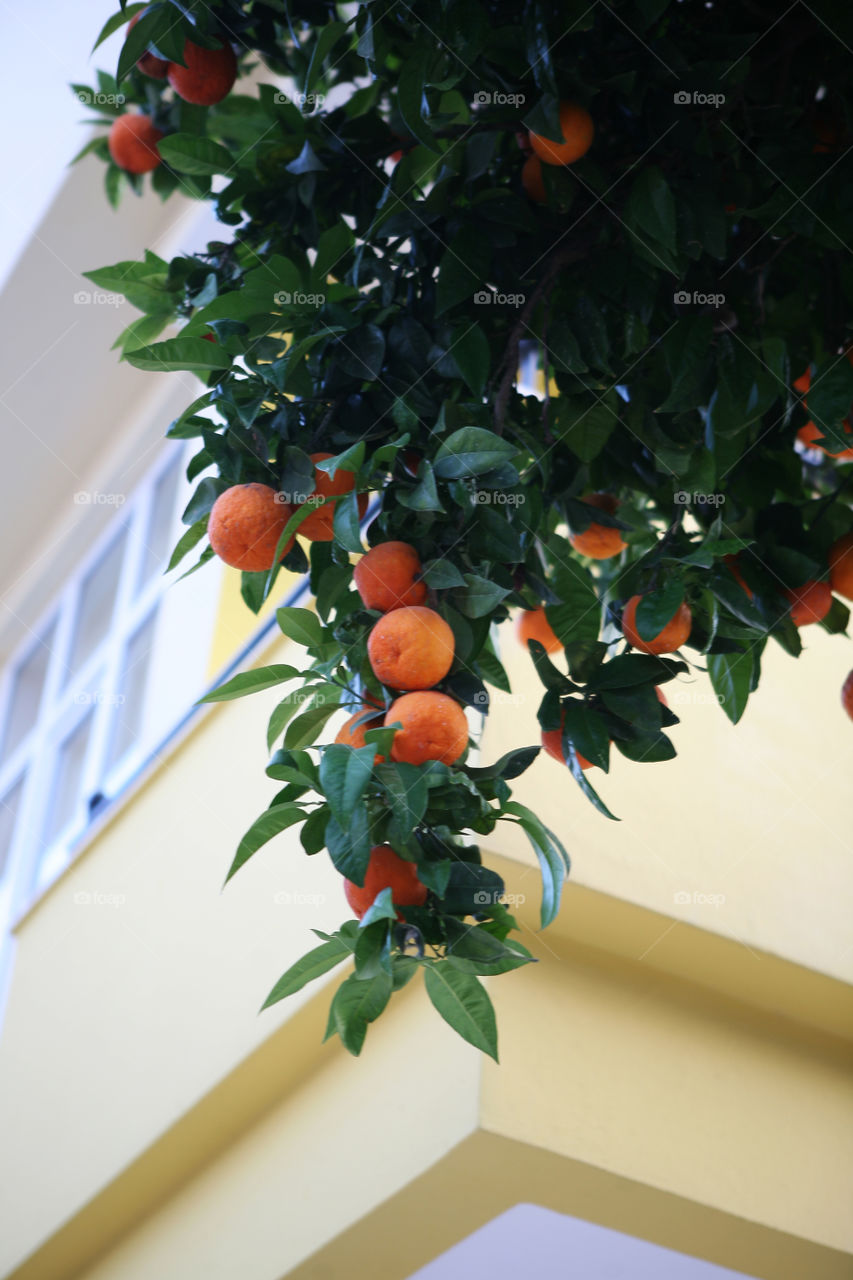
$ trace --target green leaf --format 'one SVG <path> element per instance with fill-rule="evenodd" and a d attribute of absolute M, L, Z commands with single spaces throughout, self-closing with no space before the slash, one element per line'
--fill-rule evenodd
<path fill-rule="evenodd" d="M 387 793 L 396 825 L 402 836 L 408 837 L 422 819 L 427 807 L 429 796 L 426 778 L 420 768 L 411 764 L 385 762 L 376 766 L 376 777 Z"/>
<path fill-rule="evenodd" d="M 194 175 L 228 174 L 233 167 L 235 162 L 230 152 L 223 146 L 208 138 L 184 133 L 175 133 L 163 138 L 158 144 L 158 149 L 163 159 L 173 168 L 179 172 Z"/>
<path fill-rule="evenodd" d="M 206 535 L 208 521 L 207 514 L 189 527 L 181 536 L 174 549 L 166 570 L 167 573 L 174 569 L 195 545 Z"/>
<path fill-rule="evenodd" d="M 282 976 L 274 986 L 261 1007 L 262 1011 L 301 989 L 310 982 L 321 976 L 352 955 L 351 950 L 340 939 L 333 939 L 313 949 L 292 965 Z"/>
<path fill-rule="evenodd" d="M 319 648 L 323 642 L 323 629 L 320 620 L 312 610 L 296 607 L 282 607 L 276 611 L 277 622 L 282 632 L 291 639 L 308 648 Z"/>
<path fill-rule="evenodd" d="M 625 757 L 637 763 L 659 763 L 674 758 L 677 753 L 670 739 L 661 731 L 651 734 L 642 734 L 632 739 L 626 739 L 614 738 L 614 744 Z"/>
<path fill-rule="evenodd" d="M 480 618 L 492 614 L 496 607 L 510 592 L 510 588 L 502 586 L 478 575 L 467 573 L 464 576 L 465 588 L 454 592 L 453 601 L 462 614 L 471 618 Z"/>
<path fill-rule="evenodd" d="M 306 73 L 302 92 L 307 96 L 311 94 L 323 71 L 323 64 L 331 51 L 347 30 L 347 24 L 340 21 L 334 21 L 321 28 L 313 49 Z"/>
<path fill-rule="evenodd" d="M 569 872 L 570 866 L 568 855 L 561 843 L 554 834 L 544 826 L 532 810 L 517 802 L 511 801 L 505 807 L 505 813 L 517 816 L 539 860 L 542 880 L 542 899 L 540 917 L 542 929 L 549 925 L 559 912 L 563 883 Z"/>
<path fill-rule="evenodd" d="M 452 357 L 473 395 L 480 398 L 484 391 L 490 368 L 490 352 L 488 342 L 479 323 L 458 328 L 455 332 L 449 350 Z"/>
<path fill-rule="evenodd" d="M 825 447 L 832 452 L 838 452 L 850 446 L 850 438 L 845 435 L 843 424 L 853 402 L 853 367 L 847 359 L 833 355 L 817 364 L 808 394 L 808 413 L 826 439 Z"/>
<path fill-rule="evenodd" d="M 731 653 L 707 654 L 707 667 L 712 686 L 724 711 L 732 723 L 737 723 L 745 710 L 751 688 L 753 672 L 753 659 L 751 649 L 743 653 Z"/>
<path fill-rule="evenodd" d="M 601 607 L 591 572 L 574 560 L 568 560 L 562 564 L 555 564 L 553 571 L 553 585 L 561 603 L 545 606 L 546 618 L 564 647 L 579 642 L 596 642 L 599 633 Z"/>
<path fill-rule="evenodd" d="M 491 471 L 514 455 L 515 451 L 513 446 L 490 431 L 483 428 L 468 426 L 454 432 L 440 445 L 433 464 L 436 476 L 443 480 L 450 480 L 473 477 Z"/>
<path fill-rule="evenodd" d="M 676 210 L 673 195 L 661 171 L 654 165 L 641 170 L 633 185 L 625 207 L 624 222 L 628 229 L 647 245 L 650 240 L 673 253 L 677 250 L 676 233 Z"/>
<path fill-rule="evenodd" d="M 444 589 L 465 586 L 465 579 L 459 569 L 451 562 L 445 559 L 437 559 L 424 566 L 422 576 L 427 585 L 436 589 Z"/>
<path fill-rule="evenodd" d="M 359 928 L 363 930 L 369 926 L 381 920 L 397 920 L 397 912 L 392 899 L 392 890 L 387 887 L 380 891 L 374 901 L 362 917 L 359 923 Z M 359 958 L 357 953 L 357 963 Z"/>
<path fill-rule="evenodd" d="M 516 748 L 504 754 L 495 764 L 484 767 L 470 767 L 466 768 L 467 775 L 476 781 L 500 778 L 508 780 L 521 775 L 533 763 L 541 749 L 538 745 L 522 748 Z"/>
<path fill-rule="evenodd" d="M 361 799 L 370 781 L 375 753 L 372 745 L 356 748 L 341 744 L 331 744 L 323 750 L 319 771 L 320 786 L 336 819 L 343 828 L 348 824 L 354 809 Z"/>
<path fill-rule="evenodd" d="M 367 1026 L 377 1018 L 388 1004 L 393 988 L 391 975 L 380 970 L 374 977 L 366 980 L 359 980 L 354 973 L 338 988 L 331 1005 L 329 1026 L 325 1038 L 336 1032 L 347 1050 L 356 1057 L 360 1054 L 366 1036 Z"/>
<path fill-rule="evenodd" d="M 359 886 L 363 886 L 370 856 L 371 842 L 367 813 L 365 806 L 357 806 L 352 813 L 348 824 L 345 828 L 331 815 L 326 828 L 326 844 L 333 863 L 339 873 Z"/>
<path fill-rule="evenodd" d="M 425 966 L 425 986 L 431 1002 L 443 1019 L 466 1041 L 498 1061 L 496 1021 L 492 1004 L 482 984 L 475 975 L 463 972 L 439 961 Z"/>
<path fill-rule="evenodd" d="M 291 722 L 288 726 L 285 736 L 285 747 L 292 750 L 302 749 L 313 744 L 327 721 L 337 709 L 339 704 L 338 697 L 331 693 L 327 695 L 328 701 L 310 708 Z"/>
<path fill-rule="evenodd" d="M 227 701 L 270 688 L 287 681 L 301 674 L 297 668 L 283 664 L 275 664 L 240 673 L 224 684 L 199 699 L 199 703 L 210 703 Z"/>
<path fill-rule="evenodd" d="M 590 404 L 576 398 L 560 396 L 556 403 L 554 436 L 566 444 L 580 461 L 589 463 L 596 458 L 606 444 L 619 420 L 618 415 L 606 400 Z"/>
<path fill-rule="evenodd" d="M 272 807 L 261 815 L 252 825 L 242 838 L 226 878 L 226 884 L 232 877 L 256 851 L 276 835 L 295 823 L 304 820 L 306 813 L 299 805 L 291 803 Z"/>
<path fill-rule="evenodd" d="M 201 338 L 180 337 L 152 344 L 134 351 L 126 352 L 122 358 L 134 367 L 142 370 L 162 372 L 185 371 L 200 373 L 229 369 L 233 359 L 219 344 L 208 342 Z"/>
<path fill-rule="evenodd" d="M 649 641 L 655 638 L 667 625 L 672 620 L 684 600 L 684 582 L 679 576 L 670 576 L 663 587 L 644 594 L 636 608 L 635 622 L 637 631 L 642 640 Z"/>
<path fill-rule="evenodd" d="M 687 664 L 673 659 L 633 653 L 618 656 L 601 666 L 590 683 L 590 688 L 598 690 L 625 688 L 650 682 L 660 684 L 688 671 Z"/>
<path fill-rule="evenodd" d="M 424 85 L 429 57 L 429 50 L 419 49 L 401 66 L 397 80 L 397 106 L 406 129 L 417 141 L 434 152 L 438 152 L 438 148 L 431 130 L 424 121 Z"/>
<path fill-rule="evenodd" d="M 93 53 L 101 43 L 138 13 L 147 7 L 148 0 L 142 0 L 142 3 L 130 3 L 111 16 L 104 24 L 92 48 Z"/>
<path fill-rule="evenodd" d="M 357 553 L 362 553 L 364 549 L 361 542 L 360 527 L 361 517 L 359 507 L 359 493 L 354 489 L 343 497 L 336 500 L 334 507 L 333 524 L 333 533 L 336 542 L 346 550 Z"/>
<path fill-rule="evenodd" d="M 563 739 L 568 741 L 577 753 L 578 751 L 593 764 L 607 772 L 609 765 L 609 736 L 606 724 L 600 715 L 586 704 L 575 699 L 568 699 L 563 704 Z"/>

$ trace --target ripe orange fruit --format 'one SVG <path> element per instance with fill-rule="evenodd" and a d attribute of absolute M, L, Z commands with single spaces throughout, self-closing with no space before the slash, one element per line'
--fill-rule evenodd
<path fill-rule="evenodd" d="M 588 150 L 592 143 L 594 135 L 594 125 L 591 117 L 585 109 L 574 103 L 563 101 L 559 108 L 559 118 L 563 139 L 562 143 L 552 141 L 534 133 L 530 132 L 530 142 L 534 152 L 543 162 L 553 165 L 567 165 L 581 158 Z"/>
<path fill-rule="evenodd" d="M 838 539 L 829 550 L 828 556 L 831 589 L 853 601 L 853 531 Z"/>
<path fill-rule="evenodd" d="M 561 728 L 548 731 L 542 731 L 541 738 L 542 744 L 547 754 L 548 754 L 562 765 L 567 766 L 567 762 L 563 754 L 562 745 L 562 725 L 564 717 L 561 717 Z M 584 771 L 594 766 L 575 748 L 579 765 Z"/>
<path fill-rule="evenodd" d="M 237 77 L 237 61 L 233 48 L 227 42 L 217 49 L 205 49 L 186 39 L 184 47 L 184 66 L 174 62 L 168 64 L 168 82 L 182 100 L 197 105 L 213 105 L 225 98 L 230 91 Z"/>
<path fill-rule="evenodd" d="M 648 641 L 641 639 L 636 629 L 635 619 L 637 607 L 643 596 L 638 594 L 633 596 L 625 606 L 622 619 L 622 628 L 625 639 L 633 647 L 641 652 L 658 655 L 675 651 L 689 639 L 692 623 L 692 614 L 685 602 L 680 605 L 671 619 L 657 635 Z"/>
<path fill-rule="evenodd" d="M 446 676 L 452 664 L 454 655 L 454 637 L 450 626 L 436 611 L 424 606 L 406 606 L 387 613 L 375 624 L 368 638 L 368 656 L 374 673 L 380 682 L 394 689 L 407 690 L 422 690 L 431 688 Z"/>
<path fill-rule="evenodd" d="M 793 387 L 804 396 L 810 388 L 811 374 L 810 367 L 807 367 L 805 371 L 793 382 Z"/>
<path fill-rule="evenodd" d="M 467 749 L 469 732 L 467 720 L 463 709 L 454 699 L 440 692 L 426 691 L 408 693 L 393 701 L 385 717 L 385 725 L 391 725 L 399 721 L 403 727 L 396 731 L 391 748 L 391 760 L 418 765 L 434 759 L 451 766 Z"/>
<path fill-rule="evenodd" d="M 597 560 L 604 560 L 618 554 L 627 546 L 618 529 L 593 522 L 584 531 L 570 536 L 569 540 L 574 549 L 581 554 Z M 585 496 L 582 500 L 589 505 L 613 515 L 618 505 L 618 500 L 612 495 L 605 493 L 592 493 Z"/>
<path fill-rule="evenodd" d="M 843 707 L 849 716 L 853 719 L 853 670 L 848 675 L 842 687 L 841 699 Z"/>
<path fill-rule="evenodd" d="M 165 79 L 169 68 L 169 62 L 159 57 L 147 50 L 136 62 L 136 68 L 144 74 L 152 78 Z M 128 35 L 140 18 L 148 10 L 142 10 L 129 21 L 127 32 Z"/>
<path fill-rule="evenodd" d="M 547 203 L 547 195 L 542 174 L 542 160 L 536 155 L 530 153 L 524 163 L 521 172 L 521 184 L 525 192 L 530 199 L 538 203 Z"/>
<path fill-rule="evenodd" d="M 563 648 L 562 642 L 558 638 L 549 624 L 544 608 L 540 606 L 534 610 L 524 610 L 519 613 L 516 622 L 516 636 L 522 646 L 526 649 L 529 640 L 536 640 L 544 646 L 547 653 L 555 652 Z"/>
<path fill-rule="evenodd" d="M 369 718 L 365 718 L 365 712 L 375 709 L 369 704 L 364 704 L 361 710 L 350 716 L 341 728 L 335 738 L 335 743 L 360 748 L 368 745 L 365 740 L 365 734 L 367 730 L 382 727 L 384 720 L 382 713 Z M 378 752 L 374 758 L 374 764 L 382 763 L 386 758 Z"/>
<path fill-rule="evenodd" d="M 315 498 L 335 499 L 352 491 L 355 484 L 355 476 L 353 472 L 338 468 L 332 479 L 327 472 L 315 469 L 315 489 L 306 501 L 310 503 Z M 298 528 L 298 533 L 312 541 L 332 541 L 334 513 L 336 503 L 333 499 L 321 505 L 308 516 Z M 315 465 L 334 456 L 326 451 L 310 455 L 311 460 Z M 368 504 L 368 499 L 366 493 L 358 496 L 359 513 L 363 516 Z"/>
<path fill-rule="evenodd" d="M 655 692 L 658 699 L 661 704 L 665 707 L 669 708 L 669 703 L 665 695 L 659 686 L 655 686 Z"/>
<path fill-rule="evenodd" d="M 830 586 L 826 583 L 816 580 L 808 580 L 796 589 L 785 590 L 783 593 L 791 604 L 790 615 L 793 622 L 798 627 L 809 624 L 820 622 L 830 610 L 833 598 Z"/>
<path fill-rule="evenodd" d="M 381 891 L 390 887 L 395 906 L 422 906 L 426 900 L 428 890 L 418 878 L 416 865 L 402 858 L 388 844 L 372 847 L 366 873 L 364 886 L 358 886 L 352 880 L 344 879 L 344 891 L 348 904 L 360 920 Z M 404 917 L 398 912 L 398 921 Z"/>
<path fill-rule="evenodd" d="M 428 590 L 426 584 L 418 579 L 422 569 L 420 558 L 413 547 L 401 541 L 389 541 L 374 546 L 357 563 L 354 570 L 354 583 L 366 608 L 379 610 L 384 613 L 402 607 L 422 604 L 427 600 Z"/>
<path fill-rule="evenodd" d="M 723 562 L 727 567 L 739 585 L 746 593 L 750 599 L 754 599 L 754 594 L 752 590 L 746 582 L 740 570 L 738 557 L 735 553 L 723 556 Z"/>
<path fill-rule="evenodd" d="M 272 566 L 276 545 L 293 511 L 289 505 L 278 501 L 278 494 L 269 486 L 257 482 L 230 487 L 218 497 L 211 511 L 208 523 L 208 537 L 213 550 L 226 564 L 242 570 L 255 572 L 269 570 Z M 292 536 L 281 552 L 282 558 L 289 551 L 293 544 Z"/>
<path fill-rule="evenodd" d="M 156 144 L 165 135 L 154 126 L 149 117 L 139 114 L 125 114 L 118 117 L 111 126 L 108 137 L 108 149 L 115 164 L 129 173 L 142 174 L 154 170 L 162 161 Z"/>
<path fill-rule="evenodd" d="M 805 447 L 817 449 L 829 457 L 837 459 L 844 459 L 853 457 L 853 447 L 833 453 L 818 441 L 825 435 L 811 419 L 797 432 L 797 438 Z M 851 426 L 846 419 L 843 425 L 845 434 L 851 434 Z"/>

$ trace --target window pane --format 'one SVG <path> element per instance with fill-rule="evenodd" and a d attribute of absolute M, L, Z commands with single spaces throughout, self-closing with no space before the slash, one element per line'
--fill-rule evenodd
<path fill-rule="evenodd" d="M 2 757 L 4 761 L 10 756 L 34 725 L 37 718 L 48 664 L 55 634 L 55 623 L 52 623 L 44 637 L 35 644 L 14 675 L 3 740 Z"/>
<path fill-rule="evenodd" d="M 93 721 L 93 711 L 89 711 L 62 743 L 57 754 L 51 795 L 52 799 L 44 839 L 45 845 L 49 845 L 72 818 L 78 804 L 86 754 Z"/>
<path fill-rule="evenodd" d="M 156 620 L 156 610 L 152 612 L 127 643 L 119 685 L 119 700 L 113 711 L 113 724 L 110 748 L 108 754 L 107 769 L 117 763 L 132 746 L 138 742 L 142 734 L 145 704 L 145 694 Z"/>
<path fill-rule="evenodd" d="M 181 469 L 181 458 L 179 455 L 162 475 L 155 486 L 145 541 L 139 587 L 145 585 L 152 576 L 165 570 L 172 548 L 172 534 L 178 486 Z"/>
<path fill-rule="evenodd" d="M 15 829 L 16 820 L 25 778 L 21 777 L 7 792 L 0 802 L 0 880 L 1 882 L 8 862 L 8 858 Z"/>
<path fill-rule="evenodd" d="M 106 635 L 111 621 L 128 533 L 124 528 L 89 572 L 81 588 L 68 673 L 69 679 L 86 662 Z"/>

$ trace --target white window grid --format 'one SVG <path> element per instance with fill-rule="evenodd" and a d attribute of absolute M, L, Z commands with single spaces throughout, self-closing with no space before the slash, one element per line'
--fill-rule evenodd
<path fill-rule="evenodd" d="M 126 650 L 139 628 L 156 615 L 166 590 L 184 569 L 183 565 L 166 575 L 158 565 L 140 585 L 146 550 L 146 536 L 158 483 L 174 467 L 178 468 L 176 491 L 169 519 L 168 552 L 182 532 L 180 514 L 192 491 L 183 474 L 186 458 L 172 445 L 157 461 L 80 563 L 59 598 L 50 604 L 0 676 L 0 745 L 6 730 L 16 676 L 36 646 L 50 638 L 50 653 L 34 723 L 0 767 L 0 806 L 14 793 L 17 783 L 22 780 L 11 844 L 0 855 L 0 974 L 7 926 L 70 864 L 77 844 L 101 806 L 90 808 L 90 799 L 98 795 L 109 801 L 119 793 L 157 745 L 143 711 L 141 730 L 119 759 L 106 765 L 117 717 L 122 711 L 121 679 Z M 125 530 L 126 543 L 113 604 L 103 637 L 76 672 L 68 672 L 83 587 L 89 574 Z M 72 813 L 46 844 L 45 839 L 52 812 L 62 746 L 90 715 L 92 719 Z"/>

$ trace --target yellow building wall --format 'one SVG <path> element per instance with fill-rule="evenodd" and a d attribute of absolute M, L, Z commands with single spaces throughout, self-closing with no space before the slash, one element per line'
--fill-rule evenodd
<path fill-rule="evenodd" d="M 647 767 L 618 759 L 600 791 L 624 821 L 610 824 L 590 808 L 568 776 L 544 758 L 519 782 L 518 795 L 560 832 L 575 861 L 562 919 L 547 934 L 535 934 L 539 878 L 510 826 L 488 843 L 506 870 L 539 965 L 491 982 L 502 1034 L 502 1066 L 494 1069 L 445 1028 L 418 989 L 404 994 L 371 1033 L 358 1063 L 320 1040 L 329 990 L 311 988 L 259 1017 L 256 1011 L 277 976 L 314 941 L 310 929 L 333 929 L 347 914 L 339 877 L 324 854 L 308 859 L 292 832 L 263 847 L 221 893 L 236 842 L 278 788 L 264 777 L 266 720 L 281 690 L 212 708 L 102 827 L 78 860 L 23 920 L 0 1053 L 0 1180 L 6 1189 L 0 1245 L 0 1276 L 42 1280 L 79 1273 L 95 1278 L 219 1276 L 275 1277 L 304 1262 L 305 1276 L 338 1275 L 305 1261 L 315 1250 L 353 1239 L 387 1199 L 444 1170 L 446 1227 L 418 1234 L 374 1273 L 402 1277 L 452 1240 L 457 1224 L 480 1225 L 458 1205 L 473 1160 L 492 1160 L 483 1131 L 510 1144 L 532 1188 L 541 1185 L 546 1154 L 567 1172 L 561 1209 L 634 1230 L 622 1182 L 653 1198 L 648 1236 L 668 1243 L 666 1197 L 679 1197 L 697 1217 L 692 1251 L 713 1258 L 738 1247 L 734 1219 L 749 1219 L 754 1273 L 789 1280 L 777 1260 L 802 1247 L 812 1275 L 842 1276 L 853 1249 L 845 1203 L 853 1122 L 848 1038 L 851 1029 L 844 907 L 851 883 L 847 803 L 841 768 L 850 731 L 836 706 L 844 645 L 816 630 L 799 668 L 769 652 L 761 690 L 736 731 L 708 701 L 706 676 L 683 686 L 693 701 L 672 704 L 682 715 L 678 761 Z M 516 701 L 497 699 L 482 748 L 485 760 L 535 737 L 536 690 L 524 656 L 507 633 L 503 656 L 513 675 Z M 599 1189 L 587 1205 L 569 1168 L 598 1169 Z M 491 1195 L 476 1200 L 482 1220 L 505 1207 L 506 1188 L 495 1178 Z M 263 660 L 301 662 L 301 649 L 278 641 Z M 726 896 L 722 905 L 674 902 L 680 890 Z"/>

